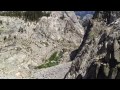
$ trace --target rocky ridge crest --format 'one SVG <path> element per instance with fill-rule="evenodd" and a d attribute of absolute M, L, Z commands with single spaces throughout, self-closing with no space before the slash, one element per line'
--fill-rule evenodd
<path fill-rule="evenodd" d="M 99 12 L 95 12 L 93 19 L 89 21 L 86 32 L 84 36 L 83 41 L 80 46 L 79 49 L 78 53 L 75 58 L 68 73 L 66 74 L 65 78 L 68 79 L 120 79 L 120 24 L 119 11 L 97 11 Z M 114 15 L 114 19 L 113 17 Z M 92 23 L 92 27 L 91 25 Z"/>

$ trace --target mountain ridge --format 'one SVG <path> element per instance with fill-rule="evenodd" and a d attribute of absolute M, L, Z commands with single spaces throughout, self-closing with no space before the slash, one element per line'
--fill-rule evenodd
<path fill-rule="evenodd" d="M 119 47 L 119 15 L 117 10 L 116 12 L 110 11 L 97 11 L 93 17 L 92 22 L 90 20 L 90 22 L 87 27 L 92 23 L 94 25 L 91 27 L 87 29 L 89 30 L 85 33 L 88 33 L 87 36 L 84 36 L 88 39 L 83 39 L 84 44 L 81 48 L 81 45 L 80 46 L 81 49 L 79 51 L 77 55 L 72 63 L 71 67 L 68 73 L 66 74 L 65 79 L 118 79 L 120 78 L 119 69 L 119 59 L 120 61 L 119 54 L 120 56 Z M 116 19 L 113 18 L 114 15 Z"/>

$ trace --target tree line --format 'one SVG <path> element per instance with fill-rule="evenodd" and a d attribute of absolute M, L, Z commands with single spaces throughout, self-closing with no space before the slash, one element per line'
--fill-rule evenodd
<path fill-rule="evenodd" d="M 22 18 L 26 21 L 38 21 L 40 17 L 41 18 L 43 16 L 48 16 L 46 17 L 50 16 L 50 13 L 46 12 L 48 13 L 40 11 L 6 11 L 1 13 L 0 14 L 2 16 L 6 16 L 17 17 Z"/>

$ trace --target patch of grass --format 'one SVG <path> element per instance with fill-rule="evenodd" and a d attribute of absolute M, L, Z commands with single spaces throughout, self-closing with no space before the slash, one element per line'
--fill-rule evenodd
<path fill-rule="evenodd" d="M 57 53 L 59 52 L 54 52 L 48 60 L 49 61 L 55 60 L 57 56 Z"/>
<path fill-rule="evenodd" d="M 89 37 L 92 39 L 98 37 L 100 33 L 102 30 L 101 29 L 97 29 L 96 27 L 96 29 L 89 32 Z"/>
<path fill-rule="evenodd" d="M 89 35 L 91 39 L 95 37 L 95 33 L 94 32 L 90 32 Z"/>
<path fill-rule="evenodd" d="M 58 52 L 54 52 L 50 57 L 47 61 L 46 59 L 46 62 L 43 64 L 36 67 L 34 68 L 37 69 L 46 68 L 54 66 L 59 64 L 60 57 L 61 59 L 63 54 L 60 50 L 59 54 Z"/>

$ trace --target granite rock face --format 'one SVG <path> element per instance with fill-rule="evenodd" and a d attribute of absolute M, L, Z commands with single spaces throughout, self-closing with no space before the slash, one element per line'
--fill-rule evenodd
<path fill-rule="evenodd" d="M 79 16 L 76 16 L 75 11 L 42 11 L 50 13 L 50 16 L 43 16 L 39 18 L 38 22 L 33 22 L 25 21 L 20 18 L 4 16 L 0 16 L 0 78 L 21 78 L 48 79 L 63 79 L 61 78 L 70 79 L 120 79 L 120 11 L 96 11 L 92 18 L 85 19 L 85 21 L 81 21 Z M 62 56 L 60 59 L 60 65 L 55 66 L 48 68 L 40 69 L 35 69 L 35 67 L 45 63 L 46 60 L 49 59 L 52 54 L 56 52 L 62 52 Z M 70 63 L 72 59 L 72 64 Z"/>
<path fill-rule="evenodd" d="M 40 18 L 38 22 L 33 22 L 25 21 L 20 18 L 4 16 L 0 16 L 0 76 L 3 77 L 5 76 L 6 77 L 8 76 L 18 78 L 27 78 L 31 76 L 31 71 L 33 67 L 43 64 L 47 58 L 48 59 L 55 51 L 59 52 L 64 50 L 64 52 L 63 56 L 60 61 L 60 63 L 68 62 L 70 60 L 69 57 L 70 52 L 78 47 L 81 42 L 84 35 L 84 29 L 79 21 L 79 20 L 75 14 L 74 11 L 49 11 L 50 15 L 49 17 L 43 16 Z"/>
<path fill-rule="evenodd" d="M 109 12 L 99 11 L 101 12 L 96 12 L 95 15 L 96 16 L 94 19 L 90 20 L 91 23 L 88 24 L 87 29 L 87 30 L 84 36 L 83 41 L 80 46 L 79 49 L 78 53 L 73 62 L 72 63 L 71 67 L 67 74 L 66 73 L 65 79 L 120 79 L 120 66 L 119 68 L 120 62 L 120 26 L 119 11 L 117 12 L 107 11 Z M 111 19 L 113 15 L 114 15 L 116 19 L 113 19 L 113 21 L 108 23 L 109 19 L 110 21 Z M 92 22 L 92 25 L 93 26 L 89 27 L 91 24 Z M 104 18 L 103 16 L 108 16 Z M 110 17 L 108 17 L 109 15 L 110 13 Z M 106 19 L 108 20 L 106 21 L 104 21 Z"/>

